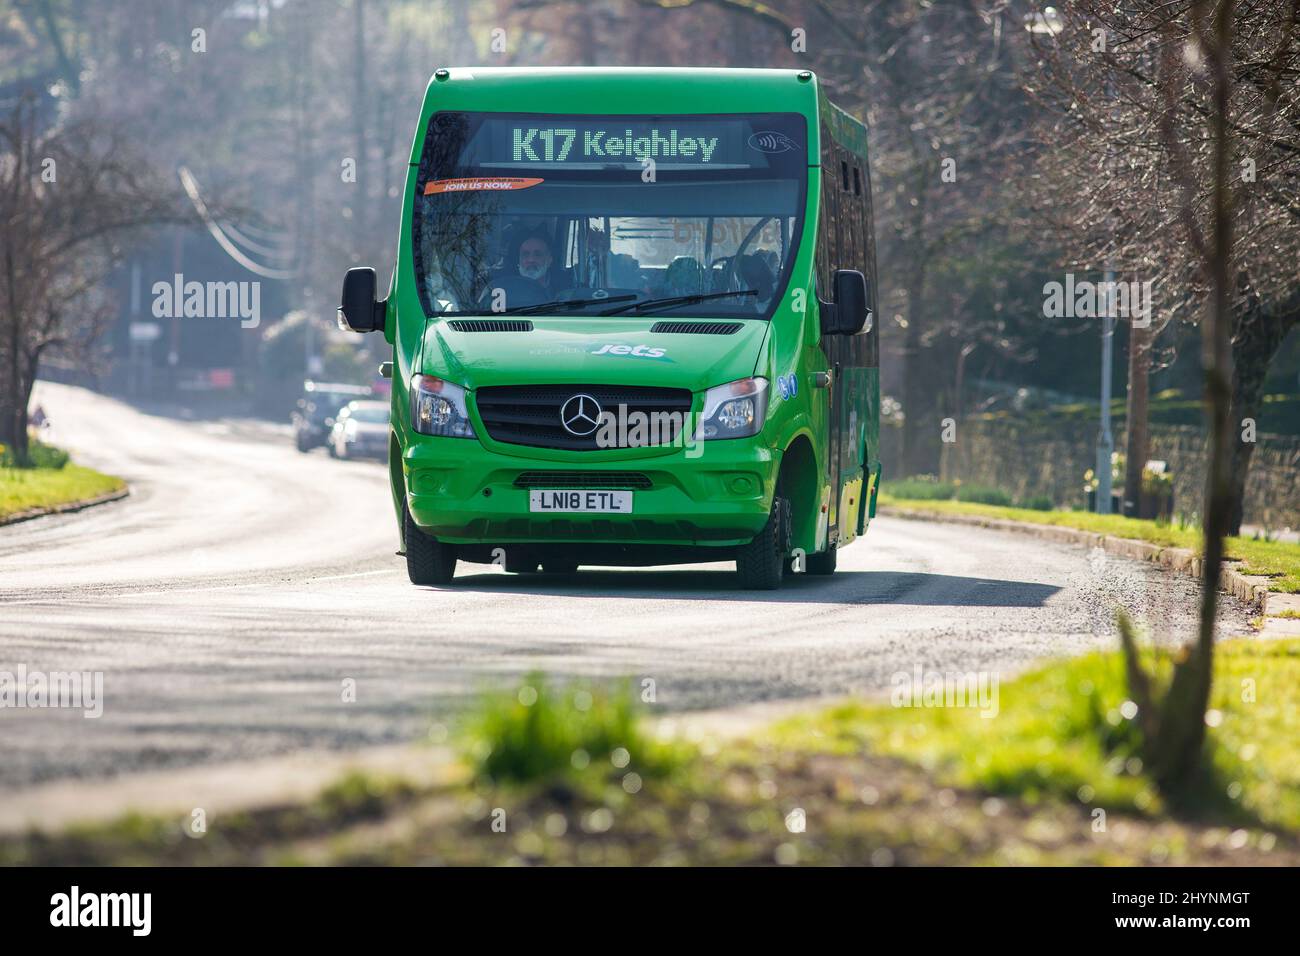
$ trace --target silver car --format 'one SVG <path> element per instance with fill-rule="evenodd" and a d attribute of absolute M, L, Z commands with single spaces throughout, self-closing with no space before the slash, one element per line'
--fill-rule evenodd
<path fill-rule="evenodd" d="M 386 458 L 390 426 L 390 408 L 388 403 L 379 401 L 353 400 L 341 409 L 334 422 L 328 443 L 329 451 L 332 456 L 340 458 Z"/>

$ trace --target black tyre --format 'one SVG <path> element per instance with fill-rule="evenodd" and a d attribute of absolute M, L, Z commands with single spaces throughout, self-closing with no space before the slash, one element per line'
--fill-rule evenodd
<path fill-rule="evenodd" d="M 295 443 L 298 451 L 304 453 L 309 452 L 312 447 L 305 432 L 300 430 L 295 437 Z"/>
<path fill-rule="evenodd" d="M 578 569 L 578 563 L 572 561 L 551 559 L 542 561 L 542 571 L 547 574 L 574 574 Z"/>
<path fill-rule="evenodd" d="M 742 588 L 751 590 L 776 589 L 781 585 L 786 565 L 786 551 L 790 536 L 790 513 L 788 501 L 778 495 L 774 499 L 768 521 L 762 530 L 751 542 L 740 549 L 736 559 L 738 577 Z"/>
<path fill-rule="evenodd" d="M 454 546 L 440 542 L 419 529 L 408 511 L 404 515 L 405 539 L 405 551 L 409 580 L 416 585 L 442 585 L 450 582 L 454 576 L 457 560 L 456 550 Z"/>
<path fill-rule="evenodd" d="M 810 575 L 827 576 L 834 574 L 837 564 L 837 545 L 829 545 L 825 551 L 807 556 L 805 560 L 805 572 Z"/>

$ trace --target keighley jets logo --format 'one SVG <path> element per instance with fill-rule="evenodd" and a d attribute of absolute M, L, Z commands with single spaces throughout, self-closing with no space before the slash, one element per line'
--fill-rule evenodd
<path fill-rule="evenodd" d="M 653 347 L 642 344 L 638 344 L 634 346 L 628 345 L 605 344 L 590 353 L 594 355 L 618 355 L 645 358 L 660 358 L 665 356 L 667 350 L 662 347 Z"/>
<path fill-rule="evenodd" d="M 752 148 L 762 152 L 771 154 L 782 153 L 799 148 L 798 144 L 785 134 L 775 131 L 759 131 L 751 135 L 748 140 L 748 145 Z"/>

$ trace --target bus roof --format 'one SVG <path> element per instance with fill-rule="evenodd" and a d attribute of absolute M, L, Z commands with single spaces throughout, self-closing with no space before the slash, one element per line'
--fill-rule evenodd
<path fill-rule="evenodd" d="M 424 133 L 433 112 L 446 110 L 589 114 L 684 114 L 793 112 L 802 113 L 809 122 L 809 164 L 820 164 L 820 133 L 818 121 L 818 81 L 810 71 L 771 69 L 601 67 L 495 68 L 469 67 L 437 71 L 429 82 L 409 162 L 418 165 Z"/>

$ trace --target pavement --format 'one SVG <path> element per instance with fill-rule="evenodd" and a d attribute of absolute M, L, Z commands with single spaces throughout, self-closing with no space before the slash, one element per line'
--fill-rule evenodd
<path fill-rule="evenodd" d="M 559 679 L 631 678 L 656 716 L 882 692 L 899 671 L 998 672 L 1002 678 L 1042 658 L 1116 647 L 1112 613 L 1123 604 L 1162 642 L 1184 641 L 1194 630 L 1196 583 L 1157 565 L 1010 532 L 878 517 L 863 539 L 843 551 L 833 579 L 797 576 L 776 593 L 739 591 L 728 563 L 641 569 L 583 569 L 572 575 L 518 577 L 488 566 L 462 565 L 452 586 L 417 589 L 407 581 L 383 465 L 296 452 L 288 428 L 242 419 L 188 419 L 182 411 L 148 412 L 77 387 L 39 383 L 37 397 L 53 421 L 53 439 L 85 464 L 126 478 L 133 494 L 122 501 L 0 528 L 0 671 L 102 673 L 102 717 L 72 709 L 0 709 L 0 803 L 35 785 L 85 785 L 87 802 L 105 781 L 180 768 L 231 766 L 283 755 L 344 752 L 446 737 L 448 723 L 478 693 L 540 670 Z M 1250 606 L 1225 597 L 1220 635 L 1249 635 Z"/>

